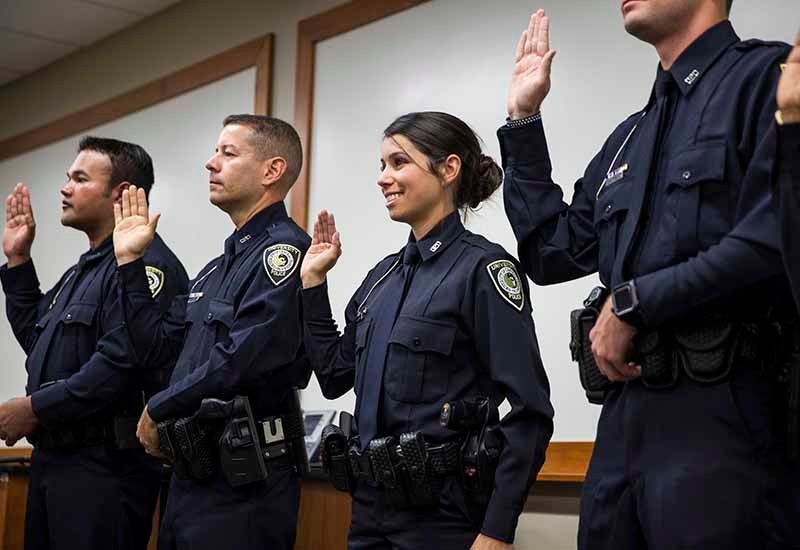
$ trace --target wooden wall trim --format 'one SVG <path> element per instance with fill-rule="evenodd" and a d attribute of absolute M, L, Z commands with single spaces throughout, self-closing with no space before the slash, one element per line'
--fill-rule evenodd
<path fill-rule="evenodd" d="M 28 446 L 21 446 L 19 447 L 12 447 L 8 448 L 6 447 L 0 448 L 0 458 L 21 457 L 29 458 L 31 455 L 32 447 Z"/>
<path fill-rule="evenodd" d="M 63 139 L 154 105 L 254 66 L 256 67 L 256 78 L 254 112 L 260 114 L 268 114 L 271 106 L 271 79 L 273 52 L 273 34 L 268 34 L 235 47 L 115 97 L 76 112 L 32 130 L 0 141 L 0 160 L 7 159 Z"/>
<path fill-rule="evenodd" d="M 336 36 L 428 1 L 424 0 L 354 0 L 312 17 L 300 21 L 298 25 L 298 36 L 295 93 L 295 107 L 294 122 L 302 142 L 305 161 L 301 172 L 292 190 L 291 199 L 291 216 L 301 227 L 308 228 L 308 207 L 310 176 L 311 142 L 313 119 L 315 48 L 317 42 Z"/>

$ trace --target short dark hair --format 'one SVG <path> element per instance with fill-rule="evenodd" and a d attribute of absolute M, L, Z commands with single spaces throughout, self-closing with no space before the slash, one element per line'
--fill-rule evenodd
<path fill-rule="evenodd" d="M 301 170 L 303 161 L 302 145 L 298 134 L 294 127 L 280 119 L 262 115 L 237 114 L 227 116 L 223 122 L 223 127 L 233 124 L 245 126 L 251 130 L 253 135 L 252 142 L 260 159 L 265 159 L 276 156 L 284 158 L 287 164 L 286 170 L 280 181 L 288 187 L 292 186 L 297 179 Z"/>
<path fill-rule="evenodd" d="M 727 13 L 730 14 L 732 8 L 733 0 L 727 0 Z"/>
<path fill-rule="evenodd" d="M 408 139 L 414 146 L 428 158 L 428 169 L 434 174 L 438 174 L 439 165 L 451 154 L 457 155 L 461 160 L 461 173 L 455 192 L 454 202 L 457 208 L 476 208 L 496 191 L 502 181 L 502 171 L 495 161 L 490 157 L 481 153 L 479 137 L 465 122 L 454 116 L 446 113 L 429 111 L 430 112 L 414 112 L 401 116 L 391 123 L 384 131 L 384 138 L 401 135 Z"/>
<path fill-rule="evenodd" d="M 77 152 L 92 151 L 106 155 L 109 159 L 111 164 L 111 173 L 108 186 L 109 191 L 122 182 L 128 182 L 144 190 L 148 197 L 154 182 L 154 174 L 152 160 L 149 154 L 139 145 L 114 139 L 91 136 L 86 136 L 81 139 Z"/>

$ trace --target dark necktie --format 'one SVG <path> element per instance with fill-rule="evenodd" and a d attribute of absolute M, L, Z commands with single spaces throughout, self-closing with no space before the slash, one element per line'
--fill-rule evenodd
<path fill-rule="evenodd" d="M 382 392 L 382 379 L 389 346 L 389 338 L 421 258 L 416 242 L 409 242 L 404 250 L 402 263 L 399 267 L 399 273 L 390 279 L 380 298 L 376 316 L 365 363 L 364 380 L 356 413 L 358 430 L 362 450 L 366 448 L 371 440 L 377 436 L 378 422 Z"/>

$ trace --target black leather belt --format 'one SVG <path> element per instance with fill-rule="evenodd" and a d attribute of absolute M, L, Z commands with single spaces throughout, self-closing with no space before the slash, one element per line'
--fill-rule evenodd
<path fill-rule="evenodd" d="M 427 463 L 432 473 L 443 477 L 456 472 L 458 468 L 461 443 L 457 442 L 449 442 L 444 444 L 434 445 L 426 445 Z M 359 451 L 356 447 L 352 447 L 348 454 L 349 463 L 353 477 L 359 480 L 374 484 L 379 483 L 375 473 L 375 469 L 369 451 Z"/>

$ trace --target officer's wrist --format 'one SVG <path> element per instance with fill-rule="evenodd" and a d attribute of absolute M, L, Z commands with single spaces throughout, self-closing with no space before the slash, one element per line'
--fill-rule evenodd
<path fill-rule="evenodd" d="M 310 289 L 321 285 L 325 283 L 326 279 L 326 275 L 310 274 L 302 274 L 301 277 L 302 286 L 304 290 Z"/>
<path fill-rule="evenodd" d="M 142 258 L 143 254 L 142 255 L 128 254 L 116 254 L 117 265 L 120 266 L 134 262 Z"/>
<path fill-rule="evenodd" d="M 11 255 L 7 257 L 7 262 L 8 268 L 13 268 L 29 262 L 31 258 L 30 254 L 26 255 Z"/>
<path fill-rule="evenodd" d="M 800 124 L 800 109 L 780 109 L 775 113 L 775 117 L 779 125 Z"/>

